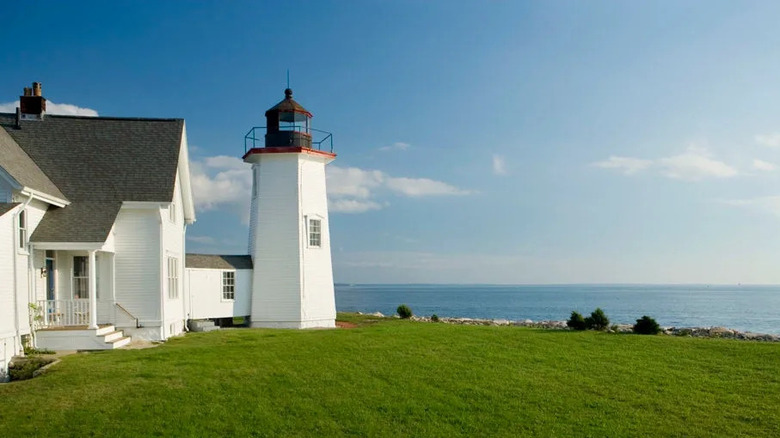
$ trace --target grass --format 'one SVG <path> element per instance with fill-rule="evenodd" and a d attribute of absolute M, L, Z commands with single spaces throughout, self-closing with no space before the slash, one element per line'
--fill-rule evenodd
<path fill-rule="evenodd" d="M 780 436 L 780 345 L 724 340 L 540 330 L 512 327 L 459 326 L 339 315 L 339 319 L 359 325 L 352 329 L 309 331 L 241 329 L 189 334 L 152 349 L 102 352 L 67 356 L 44 375 L 28 381 L 0 385 L 0 436 L 527 436 Z"/>

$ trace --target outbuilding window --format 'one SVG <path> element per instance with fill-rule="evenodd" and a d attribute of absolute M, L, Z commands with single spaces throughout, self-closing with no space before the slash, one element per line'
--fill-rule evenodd
<path fill-rule="evenodd" d="M 222 300 L 234 300 L 235 296 L 235 272 L 231 271 L 222 271 Z"/>
<path fill-rule="evenodd" d="M 309 247 L 321 247 L 321 219 L 309 219 Z"/>

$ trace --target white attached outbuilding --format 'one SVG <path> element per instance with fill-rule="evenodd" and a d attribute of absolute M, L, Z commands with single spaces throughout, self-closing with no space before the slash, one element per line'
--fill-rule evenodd
<path fill-rule="evenodd" d="M 218 319 L 238 317 L 249 317 L 251 313 L 252 271 L 252 261 L 249 255 L 230 255 L 186 254 L 185 282 L 187 289 L 189 319 L 193 320 L 208 319 Z"/>

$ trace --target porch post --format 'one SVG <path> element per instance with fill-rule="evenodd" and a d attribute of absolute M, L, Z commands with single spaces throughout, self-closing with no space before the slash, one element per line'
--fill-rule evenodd
<path fill-rule="evenodd" d="M 89 313 L 89 329 L 98 329 L 97 322 L 96 288 L 96 251 L 94 250 L 89 251 L 88 271 L 89 269 L 88 278 Z"/>

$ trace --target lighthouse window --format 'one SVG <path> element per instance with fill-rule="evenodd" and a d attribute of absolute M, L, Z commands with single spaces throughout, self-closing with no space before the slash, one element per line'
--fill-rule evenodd
<path fill-rule="evenodd" d="M 321 247 L 321 220 L 317 219 L 309 219 L 309 247 Z"/>

